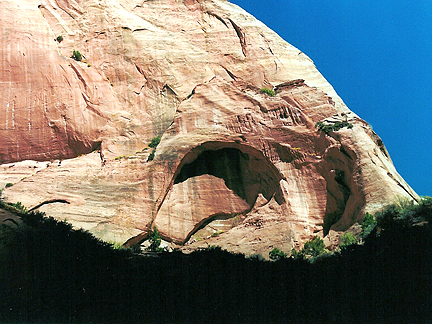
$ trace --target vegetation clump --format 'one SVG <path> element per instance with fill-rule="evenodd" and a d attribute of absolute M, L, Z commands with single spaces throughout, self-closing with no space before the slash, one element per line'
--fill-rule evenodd
<path fill-rule="evenodd" d="M 325 252 L 325 246 L 324 242 L 320 237 L 316 236 L 310 240 L 306 242 L 303 249 L 306 256 L 307 255 L 313 257 L 315 257 Z"/>
<path fill-rule="evenodd" d="M 152 161 L 154 159 L 157 146 L 159 145 L 161 138 L 161 136 L 157 136 L 157 137 L 152 138 L 151 142 L 147 145 L 151 148 L 153 148 L 153 149 L 149 156 L 147 161 Z"/>
<path fill-rule="evenodd" d="M 413 200 L 398 201 L 398 202 L 390 205 L 383 210 L 375 214 L 376 224 L 378 230 L 381 231 L 390 230 L 398 228 L 409 228 L 424 222 L 432 222 L 432 197 L 424 197 L 417 203 Z"/>
<path fill-rule="evenodd" d="M 304 248 L 299 251 L 292 249 L 291 253 L 291 257 L 295 259 L 312 259 L 324 254 L 329 251 L 325 250 L 325 246 L 324 242 L 320 237 L 316 236 L 315 236 L 304 244 Z"/>
<path fill-rule="evenodd" d="M 384 323 L 407 322 L 429 323 L 432 315 L 429 301 L 432 297 L 432 248 L 432 198 L 426 197 L 417 202 L 391 205 L 374 216 L 366 214 L 362 225 L 363 231 L 373 228 L 361 244 L 354 244 L 325 258 L 320 256 L 328 255 L 320 238 L 315 237 L 305 244 L 298 259 L 281 257 L 278 262 L 266 262 L 258 255 L 247 258 L 242 255 L 230 253 L 214 246 L 187 254 L 177 251 L 170 253 L 133 255 L 129 249 L 114 250 L 111 244 L 99 240 L 86 231 L 72 229 L 70 224 L 47 217 L 38 212 L 24 213 L 0 200 L 0 208 L 10 210 L 22 219 L 20 226 L 0 225 L 0 323 L 26 323 L 30 322 L 51 323 L 142 323 L 145 311 L 145 322 L 152 323 L 172 322 L 173 317 L 180 323 L 214 323 L 225 317 L 236 323 L 326 323 L 330 322 L 351 323 Z M 154 248 L 160 248 L 160 234 L 154 228 L 150 235 Z M 277 248 L 271 255 L 284 256 Z"/>
<path fill-rule="evenodd" d="M 148 238 L 150 244 L 148 248 L 148 250 L 152 251 L 153 252 L 161 252 L 165 250 L 161 247 L 160 248 L 161 241 L 161 237 L 156 227 L 153 227 L 153 230 L 149 233 Z"/>
<path fill-rule="evenodd" d="M 275 91 L 273 89 L 267 88 L 262 88 L 261 91 L 261 93 L 264 93 L 272 97 L 276 96 L 275 95 Z"/>
<path fill-rule="evenodd" d="M 318 122 L 317 121 L 316 126 L 320 132 L 321 131 L 328 135 L 332 132 L 336 132 L 345 127 L 349 129 L 351 129 L 353 128 L 353 124 L 348 123 L 347 121 L 343 121 L 343 122 L 338 121 L 332 124 L 322 122 Z"/>
<path fill-rule="evenodd" d="M 279 260 L 284 259 L 287 257 L 286 253 L 279 249 L 275 247 L 275 248 L 270 251 L 269 253 L 269 257 L 270 259 L 275 261 Z"/>
<path fill-rule="evenodd" d="M 17 202 L 15 203 L 10 203 L 9 202 L 8 207 L 12 207 L 12 211 L 17 211 L 23 213 L 27 213 L 27 209 L 21 202 Z"/>
<path fill-rule="evenodd" d="M 83 57 L 82 58 L 82 54 L 79 51 L 75 50 L 73 50 L 73 53 L 71 57 L 72 58 L 77 61 L 81 61 Z"/>
<path fill-rule="evenodd" d="M 349 232 L 345 232 L 347 233 L 343 233 L 340 238 L 340 242 L 339 245 L 342 249 L 354 244 L 357 244 L 357 240 L 354 234 Z"/>
<path fill-rule="evenodd" d="M 157 137 L 152 138 L 151 142 L 147 145 L 151 148 L 155 148 L 159 145 L 161 138 L 161 136 L 157 136 Z"/>
<path fill-rule="evenodd" d="M 374 216 L 367 212 L 363 219 L 363 221 L 361 225 L 362 230 L 360 234 L 360 238 L 363 240 L 374 230 L 377 224 L 376 220 L 375 220 Z"/>
<path fill-rule="evenodd" d="M 155 156 L 156 148 L 155 149 L 154 147 L 152 151 L 148 157 L 147 161 L 151 161 L 153 160 Z"/>
<path fill-rule="evenodd" d="M 60 35 L 56 37 L 56 41 L 60 43 L 64 40 L 63 36 L 61 35 Z"/>
<path fill-rule="evenodd" d="M 13 186 L 13 183 L 7 183 L 5 186 L 5 188 L 8 188 Z"/>

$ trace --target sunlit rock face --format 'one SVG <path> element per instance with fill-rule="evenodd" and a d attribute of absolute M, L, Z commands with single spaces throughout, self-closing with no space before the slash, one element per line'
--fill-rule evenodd
<path fill-rule="evenodd" d="M 2 193 L 9 202 L 21 201 L 29 208 L 35 208 L 84 228 L 107 240 L 135 243 L 145 239 L 150 228 L 157 227 L 164 239 L 189 249 L 211 245 L 219 245 L 231 251 L 266 255 L 274 247 L 289 251 L 314 235 L 326 235 L 330 230 L 343 231 L 362 218 L 365 212 L 374 212 L 396 197 L 418 198 L 396 171 L 382 142 L 365 121 L 349 110 L 307 56 L 286 42 L 256 19 L 235 5 L 223 0 L 156 0 L 152 1 L 108 0 L 71 1 L 4 0 L 0 6 L 0 184 L 12 183 Z M 332 124 L 339 121 L 354 125 L 326 134 L 317 130 L 316 122 Z M 155 150 L 148 147 L 150 139 L 162 135 L 162 140 Z M 83 61 L 71 59 L 74 49 L 82 54 Z M 275 96 L 262 93 L 261 88 L 274 89 Z"/>

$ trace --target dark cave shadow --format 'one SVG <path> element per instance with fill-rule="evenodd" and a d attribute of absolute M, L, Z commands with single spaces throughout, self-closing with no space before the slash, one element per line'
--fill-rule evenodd
<path fill-rule="evenodd" d="M 234 148 L 224 148 L 216 151 L 209 150 L 202 153 L 192 162 L 183 166 L 180 172 L 175 179 L 174 184 L 182 183 L 183 182 L 190 178 L 208 174 L 224 180 L 227 187 L 240 197 L 250 203 L 251 203 L 250 199 L 247 196 L 246 186 L 255 181 L 259 181 L 259 174 L 251 170 L 248 165 L 249 156 Z M 255 196 L 259 195 L 257 191 Z"/>

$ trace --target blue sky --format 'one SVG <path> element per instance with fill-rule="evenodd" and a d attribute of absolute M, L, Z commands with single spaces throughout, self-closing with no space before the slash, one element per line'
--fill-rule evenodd
<path fill-rule="evenodd" d="M 318 69 L 331 84 L 350 109 L 371 124 L 376 133 L 382 138 L 398 171 L 419 195 L 432 195 L 431 181 L 432 173 L 432 1 L 372 1 L 334 0 L 330 1 L 316 0 L 285 0 L 261 1 L 231 0 L 263 22 L 288 42 L 302 51 L 313 60 Z"/>

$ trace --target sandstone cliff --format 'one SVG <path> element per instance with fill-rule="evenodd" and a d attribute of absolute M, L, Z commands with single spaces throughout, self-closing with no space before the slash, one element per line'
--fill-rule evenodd
<path fill-rule="evenodd" d="M 2 192 L 6 200 L 23 202 L 28 208 L 36 207 L 54 217 L 65 219 L 108 240 L 137 242 L 145 238 L 149 229 L 156 226 L 166 240 L 192 248 L 215 244 L 234 251 L 265 254 L 275 246 L 288 251 L 316 234 L 325 235 L 331 230 L 345 230 L 362 218 L 365 212 L 373 212 L 396 197 L 418 198 L 396 171 L 382 142 L 365 121 L 350 111 L 308 57 L 240 8 L 224 0 L 45 0 L 3 0 L 0 6 L 0 182 L 15 184 Z M 316 122 L 331 124 L 339 121 L 353 124 L 352 128 L 326 134 L 317 130 Z M 155 151 L 147 146 L 155 136 L 163 136 Z M 82 62 L 71 58 L 74 49 L 83 55 Z M 261 92 L 262 88 L 275 89 L 275 97 Z"/>

